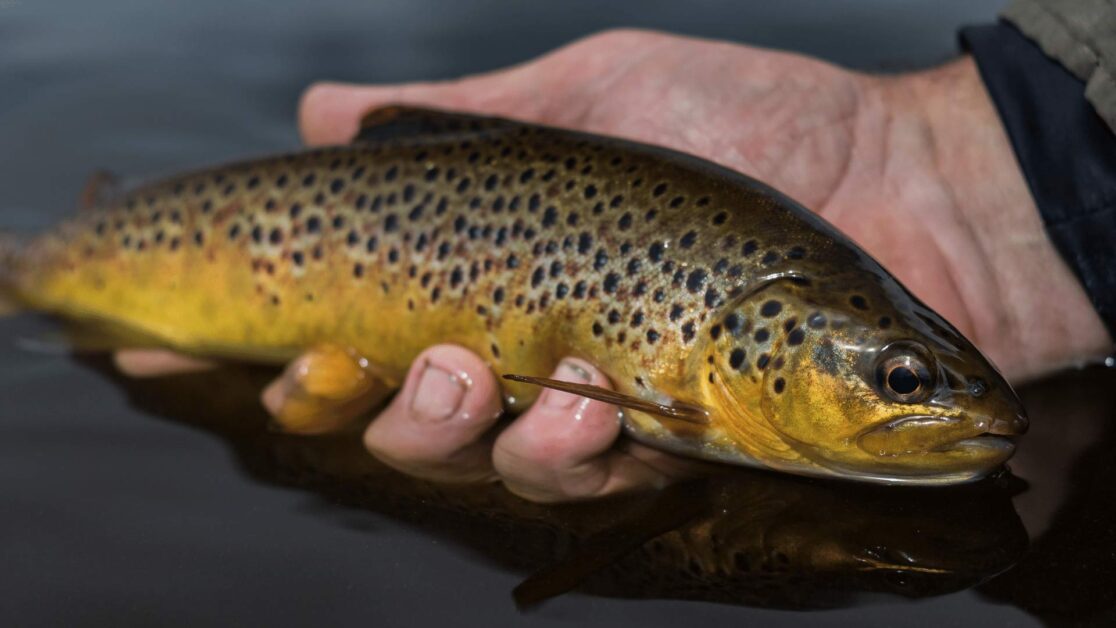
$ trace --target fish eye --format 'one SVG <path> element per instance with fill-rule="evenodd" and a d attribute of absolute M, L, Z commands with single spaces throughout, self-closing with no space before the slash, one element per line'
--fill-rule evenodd
<path fill-rule="evenodd" d="M 908 346 L 885 350 L 876 367 L 876 378 L 879 389 L 890 398 L 901 403 L 917 403 L 927 398 L 934 388 L 934 378 L 928 364 L 929 360 Z"/>

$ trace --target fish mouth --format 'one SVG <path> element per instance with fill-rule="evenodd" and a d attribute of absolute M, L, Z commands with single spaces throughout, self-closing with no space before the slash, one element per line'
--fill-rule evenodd
<path fill-rule="evenodd" d="M 858 446 L 866 452 L 881 457 L 925 456 L 929 454 L 949 454 L 966 453 L 976 458 L 989 457 L 1001 457 L 1005 460 L 1015 450 L 1015 437 L 1024 432 L 1027 424 L 1022 415 L 1007 420 L 995 419 L 924 415 L 906 415 L 870 429 L 860 435 L 857 439 Z"/>

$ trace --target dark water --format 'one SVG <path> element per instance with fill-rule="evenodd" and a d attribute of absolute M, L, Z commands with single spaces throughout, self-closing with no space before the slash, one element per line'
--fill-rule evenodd
<path fill-rule="evenodd" d="M 401 480 L 369 466 L 349 442 L 285 439 L 262 431 L 251 388 L 264 374 L 233 371 L 204 379 L 126 383 L 99 361 L 21 349 L 21 339 L 41 337 L 51 327 L 31 316 L 0 321 L 0 625 L 420 625 L 503 624 L 836 626 L 1116 625 L 1116 429 L 1116 375 L 1090 371 L 1043 382 L 1024 391 L 1033 426 L 1009 476 L 954 492 L 884 492 L 744 473 L 652 500 L 637 498 L 591 507 L 540 509 L 485 491 L 446 492 Z M 488 2 L 191 2 L 0 0 L 0 224 L 10 227 L 44 226 L 70 211 L 86 175 L 98 166 L 136 177 L 295 146 L 294 105 L 301 87 L 318 77 L 376 82 L 447 77 L 519 61 L 587 33 L 611 26 L 637 25 L 792 49 L 869 70 L 921 67 L 950 57 L 957 25 L 991 18 L 999 2 L 861 1 L 554 3 Z M 581 582 L 582 588 L 520 615 L 510 593 L 527 574 L 549 565 L 553 569 L 525 593 Z"/>

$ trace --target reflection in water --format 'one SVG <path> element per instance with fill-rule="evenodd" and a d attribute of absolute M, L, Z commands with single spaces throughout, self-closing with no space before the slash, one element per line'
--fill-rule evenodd
<path fill-rule="evenodd" d="M 1037 520 L 1030 526 L 1035 539 L 1029 551 L 1012 570 L 981 587 L 980 591 L 991 598 L 1007 601 L 1045 620 L 1050 625 L 1116 626 L 1116 455 L 1116 371 L 1098 369 L 1046 381 L 1024 392 L 1024 400 L 1034 420 L 1025 447 L 1021 448 L 1015 467 L 1032 484 L 1027 493 L 1042 496 L 1020 513 L 1029 519 L 1031 509 L 1049 517 L 1049 521 Z"/>
<path fill-rule="evenodd" d="M 85 361 L 124 387 L 133 403 L 146 411 L 220 434 L 233 446 L 248 473 L 261 481 L 310 489 L 342 503 L 365 508 L 416 524 L 517 571 L 536 572 L 515 591 L 516 601 L 526 607 L 573 588 L 608 596 L 695 599 L 766 607 L 817 608 L 851 604 L 857 591 L 890 592 L 918 598 L 967 588 L 1009 567 L 1026 549 L 1026 532 L 1012 507 L 1009 477 L 951 489 L 901 489 L 828 482 L 743 470 L 651 494 L 626 496 L 590 503 L 549 506 L 526 503 L 496 486 L 446 487 L 413 480 L 383 468 L 362 450 L 358 433 L 326 437 L 289 436 L 266 430 L 267 419 L 255 399 L 270 371 L 229 367 L 215 372 L 148 380 L 129 380 L 115 374 L 104 360 Z"/>

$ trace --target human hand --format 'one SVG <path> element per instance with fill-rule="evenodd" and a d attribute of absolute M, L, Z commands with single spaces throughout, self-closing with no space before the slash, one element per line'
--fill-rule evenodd
<path fill-rule="evenodd" d="M 931 72 L 891 77 L 869 77 L 796 55 L 652 33 L 623 31 L 594 36 L 527 64 L 490 74 L 446 83 L 372 87 L 320 84 L 306 92 L 300 112 L 303 135 L 310 145 L 348 142 L 362 113 L 388 103 L 407 103 L 504 116 L 634 139 L 699 155 L 763 180 L 823 215 L 891 269 L 913 292 L 957 325 L 1015 380 L 1049 371 L 1107 348 L 1107 335 L 1077 282 L 1048 241 L 1001 127 L 971 61 L 963 60 Z M 533 408 L 499 431 L 495 427 L 501 403 L 494 376 L 478 357 L 453 346 L 428 349 L 414 364 L 401 393 L 367 429 L 364 440 L 373 454 L 405 472 L 432 479 L 461 481 L 498 479 L 523 496 L 542 501 L 577 499 L 666 482 L 701 470 L 702 466 L 633 444 L 622 452 L 612 446 L 620 431 L 613 407 L 547 390 Z M 590 364 L 570 360 L 555 375 L 608 386 L 606 378 Z M 154 354 L 130 352 L 118 357 L 123 368 L 137 374 L 148 371 Z M 288 391 L 281 380 L 264 395 L 270 409 L 280 407 Z"/>

